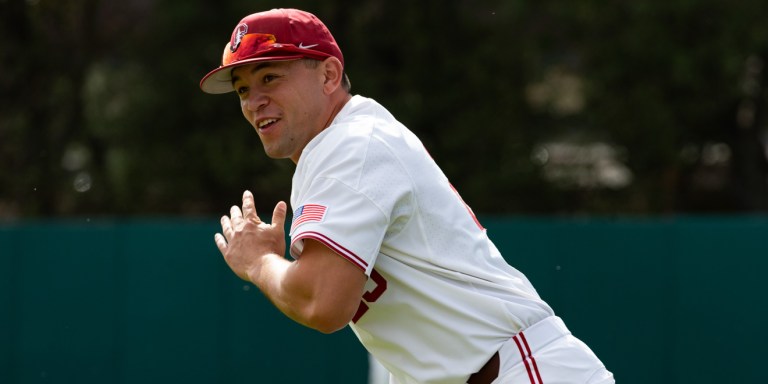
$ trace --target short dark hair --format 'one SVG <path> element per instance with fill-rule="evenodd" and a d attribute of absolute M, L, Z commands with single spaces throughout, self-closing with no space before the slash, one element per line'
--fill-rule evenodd
<path fill-rule="evenodd" d="M 349 93 L 351 92 L 351 82 L 346 72 L 344 70 L 341 84 L 342 88 Z M 320 62 L 319 60 L 307 58 L 300 60 L 309 68 L 317 68 Z"/>

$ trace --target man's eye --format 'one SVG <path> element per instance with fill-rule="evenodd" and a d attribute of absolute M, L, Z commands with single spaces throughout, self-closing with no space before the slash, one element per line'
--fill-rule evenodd
<path fill-rule="evenodd" d="M 269 74 L 264 76 L 263 81 L 265 84 L 270 82 L 276 79 L 279 76 Z"/>
<path fill-rule="evenodd" d="M 236 90 L 236 92 L 240 95 L 246 94 L 248 92 L 248 88 L 243 86 L 244 87 L 238 87 Z"/>

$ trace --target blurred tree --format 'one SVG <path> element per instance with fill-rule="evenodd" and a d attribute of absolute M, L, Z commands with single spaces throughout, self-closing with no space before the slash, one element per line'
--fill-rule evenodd
<path fill-rule="evenodd" d="M 4 69 L 0 75 L 2 86 L 2 100 L 0 112 L 3 163 L 10 166 L 0 181 L 4 198 L 0 205 L 1 210 L 34 215 L 54 215 L 66 209 L 72 196 L 66 189 L 66 185 L 73 183 L 72 176 L 61 171 L 62 155 L 66 147 L 75 141 L 87 142 L 91 139 L 84 127 L 81 91 L 86 67 L 95 46 L 93 26 L 96 19 L 91 11 L 95 2 L 84 0 L 67 2 L 8 0 L 1 3 L 4 31 L 2 38 L 2 60 Z M 85 158 L 80 168 L 89 168 Z M 96 200 L 101 200 L 102 195 L 91 195 Z M 100 152 L 89 153 L 98 159 Z M 103 175 L 94 169 L 97 178 Z M 84 178 L 82 174 L 79 180 L 83 185 Z"/>
<path fill-rule="evenodd" d="M 765 62 L 768 58 L 767 4 L 760 0 L 725 3 L 716 0 L 652 2 L 452 0 L 443 1 L 367 0 L 355 2 L 305 0 L 301 7 L 319 15 L 330 27 L 342 47 L 355 92 L 378 99 L 419 136 L 468 203 L 481 213 L 558 214 L 636 214 L 767 211 L 768 184 Z M 0 218 L 102 215 L 218 215 L 238 200 L 242 189 L 252 189 L 264 210 L 289 196 L 292 163 L 267 159 L 256 136 L 241 116 L 234 95 L 210 96 L 198 91 L 198 80 L 215 65 L 235 23 L 249 12 L 282 6 L 280 1 L 239 1 L 132 0 L 117 2 L 98 0 L 0 0 L 1 44 L 0 101 Z"/>
<path fill-rule="evenodd" d="M 578 50 L 585 56 L 584 74 L 591 84 L 590 127 L 610 134 L 615 143 L 628 148 L 630 166 L 638 179 L 629 190 L 635 207 L 625 206 L 625 210 L 662 212 L 697 211 L 742 211 L 766 209 L 766 156 L 755 156 L 755 148 L 765 148 L 766 143 L 757 139 L 758 129 L 765 131 L 766 125 L 754 126 L 753 135 L 745 141 L 735 139 L 737 105 L 743 96 L 740 90 L 745 63 L 754 55 L 764 54 L 768 41 L 761 21 L 767 13 L 764 2 L 725 3 L 717 1 L 696 1 L 676 0 L 655 5 L 621 2 L 601 5 L 601 12 L 589 15 L 579 23 L 589 42 Z M 704 152 L 718 143 L 736 156 L 724 155 L 716 161 L 707 161 Z M 742 186 L 742 194 L 764 197 L 748 201 L 727 192 L 733 184 Z M 765 95 L 753 99 L 755 108 L 765 109 Z M 703 173 L 710 175 L 704 185 L 690 175 Z M 750 157 L 749 166 L 736 159 L 742 155 Z M 762 183 L 743 184 L 744 179 L 762 179 Z M 704 203 L 700 194 L 709 194 Z M 688 156 L 680 156 L 687 148 Z M 717 168 L 724 168 L 724 172 L 717 173 Z"/>

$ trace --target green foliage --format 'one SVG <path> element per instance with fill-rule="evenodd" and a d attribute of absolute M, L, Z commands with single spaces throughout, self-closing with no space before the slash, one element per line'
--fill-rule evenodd
<path fill-rule="evenodd" d="M 768 49 L 767 4 L 759 0 L 747 0 L 732 4 L 714 0 L 653 2 L 551 1 L 442 1 L 366 0 L 353 3 L 313 0 L 297 5 L 320 16 L 329 26 L 343 49 L 354 92 L 379 100 L 418 135 L 468 203 L 478 212 L 532 214 L 637 214 L 765 211 L 768 207 L 768 128 L 765 117 Z M 216 65 L 233 26 L 248 13 L 284 5 L 277 1 L 143 1 L 115 2 L 99 0 L 46 1 L 0 0 L 2 26 L 0 88 L 0 217 L 111 215 L 218 215 L 237 202 L 243 189 L 252 189 L 264 210 L 289 197 L 292 163 L 267 159 L 255 134 L 241 116 L 234 95 L 205 95 L 197 88 L 201 76 Z"/>

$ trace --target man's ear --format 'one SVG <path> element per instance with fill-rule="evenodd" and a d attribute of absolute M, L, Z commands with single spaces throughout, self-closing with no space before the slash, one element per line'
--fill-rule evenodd
<path fill-rule="evenodd" d="M 343 66 L 339 60 L 335 57 L 329 57 L 322 62 L 323 70 L 323 74 L 325 79 L 324 84 L 324 90 L 326 94 L 331 94 L 341 87 L 341 84 L 343 76 Z"/>

